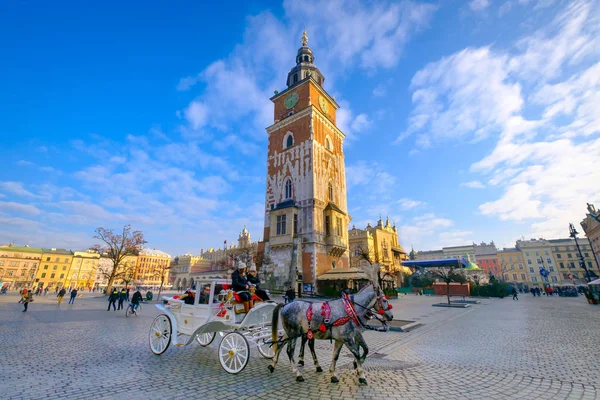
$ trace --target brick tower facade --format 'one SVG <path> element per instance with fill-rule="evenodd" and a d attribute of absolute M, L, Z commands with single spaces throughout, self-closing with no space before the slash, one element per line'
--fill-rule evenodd
<path fill-rule="evenodd" d="M 348 227 L 350 219 L 347 210 L 346 182 L 343 143 L 345 136 L 336 125 L 336 111 L 339 107 L 335 100 L 323 89 L 324 77 L 315 66 L 312 51 L 308 46 L 308 39 L 305 32 L 296 59 L 296 65 L 288 74 L 287 89 L 277 93 L 270 99 L 274 104 L 274 124 L 267 128 L 268 138 L 267 180 L 264 236 L 266 257 L 269 261 L 265 272 L 274 279 L 274 285 L 278 287 L 290 285 L 299 291 L 314 291 L 319 276 L 333 268 L 348 268 Z"/>

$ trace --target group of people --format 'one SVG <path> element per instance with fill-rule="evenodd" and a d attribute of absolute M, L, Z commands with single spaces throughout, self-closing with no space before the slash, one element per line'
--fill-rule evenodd
<path fill-rule="evenodd" d="M 25 289 L 20 292 L 21 296 L 19 303 L 22 303 L 24 306 L 23 312 L 27 312 L 29 303 L 34 301 L 33 295 L 39 293 L 39 287 L 36 291 L 32 290 Z M 62 302 L 63 298 L 67 292 L 63 286 L 57 293 L 57 301 L 59 306 Z M 71 290 L 69 304 L 74 304 L 76 298 L 78 294 L 78 290 L 79 289 L 75 288 Z M 47 287 L 46 292 L 47 294 Z"/>
<path fill-rule="evenodd" d="M 232 282 L 231 287 L 237 294 L 244 307 L 244 312 L 248 313 L 250 309 L 254 307 L 254 299 L 250 289 L 253 289 L 255 295 L 263 301 L 270 300 L 266 291 L 260 288 L 260 280 L 257 275 L 257 270 L 255 265 L 251 265 L 249 269 L 243 262 L 231 275 Z M 196 304 L 195 293 L 193 289 L 189 289 L 178 298 L 186 304 Z M 199 295 L 198 304 L 209 304 L 210 298 L 210 285 L 205 285 Z M 216 285 L 215 290 L 220 293 L 220 285 Z M 215 297 L 215 302 L 217 301 Z"/>
<path fill-rule="evenodd" d="M 113 311 L 124 309 L 123 305 L 124 301 L 129 301 L 130 297 L 130 288 L 123 288 L 120 290 L 115 287 L 111 291 L 108 297 L 108 302 L 109 302 L 107 310 L 109 312 L 112 304 Z M 116 306 L 118 301 L 118 307 Z M 138 293 L 139 291 L 135 292 Z"/>

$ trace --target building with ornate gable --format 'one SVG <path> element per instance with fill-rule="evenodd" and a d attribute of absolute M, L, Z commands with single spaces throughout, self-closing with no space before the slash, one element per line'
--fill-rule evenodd
<path fill-rule="evenodd" d="M 600 210 L 596 210 L 593 204 L 588 203 L 587 208 L 588 212 L 585 219 L 581 221 L 581 225 L 583 229 L 591 247 L 595 260 L 597 267 L 600 263 Z"/>
<path fill-rule="evenodd" d="M 10 290 L 38 287 L 35 284 L 36 272 L 38 269 L 42 255 L 42 248 L 33 248 L 26 246 L 13 246 L 12 244 L 0 246 L 0 287 L 5 287 Z"/>
<path fill-rule="evenodd" d="M 336 111 L 339 107 L 335 100 L 323 87 L 325 78 L 315 65 L 313 53 L 308 44 L 308 38 L 305 31 L 296 58 L 296 65 L 289 71 L 286 90 L 277 93 L 270 99 L 274 104 L 274 123 L 266 129 L 268 134 L 267 179 L 265 202 L 264 236 L 264 257 L 271 262 L 264 266 L 264 272 L 272 278 L 275 287 L 290 285 L 299 290 L 315 291 L 319 276 L 334 268 L 349 268 L 348 235 L 349 216 L 347 209 L 345 166 L 343 146 L 345 135 L 336 125 Z"/>

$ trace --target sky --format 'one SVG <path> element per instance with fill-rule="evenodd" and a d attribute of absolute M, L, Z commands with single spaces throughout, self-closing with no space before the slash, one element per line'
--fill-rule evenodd
<path fill-rule="evenodd" d="M 600 0 L 518 0 L 426 1 L 285 0 L 280 1 L 212 2 L 107 1 L 103 2 L 3 2 L 0 6 L 0 136 L 0 244 L 83 249 L 93 245 L 96 227 L 119 229 L 126 224 L 143 231 L 147 245 L 177 255 L 234 243 L 245 225 L 255 241 L 262 239 L 266 180 L 267 135 L 265 128 L 273 123 L 273 90 L 283 90 L 305 28 L 318 67 L 326 78 L 324 88 L 339 102 L 338 125 L 347 136 L 344 144 L 350 227 L 362 228 L 387 217 L 398 227 L 400 244 L 406 249 L 424 250 L 493 240 L 498 247 L 514 246 L 516 239 L 568 237 L 568 223 L 580 224 L 588 203 L 600 203 Z"/>

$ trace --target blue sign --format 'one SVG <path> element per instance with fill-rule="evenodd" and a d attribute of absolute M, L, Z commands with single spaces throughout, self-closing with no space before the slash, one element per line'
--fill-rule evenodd
<path fill-rule="evenodd" d="M 539 272 L 542 277 L 547 278 L 549 275 L 550 274 L 549 271 L 544 268 L 540 268 Z"/>

